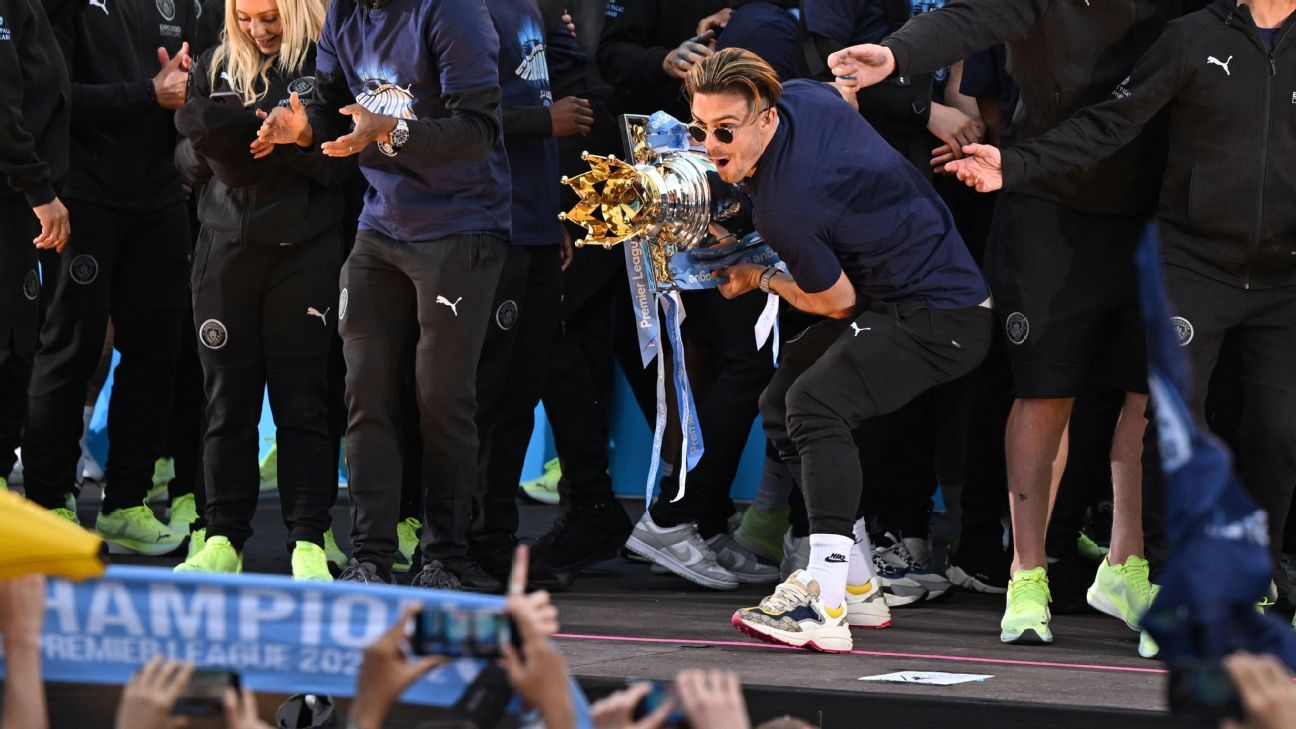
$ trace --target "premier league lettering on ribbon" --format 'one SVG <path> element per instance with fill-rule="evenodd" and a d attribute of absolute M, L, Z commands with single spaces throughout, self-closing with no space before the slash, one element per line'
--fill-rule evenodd
<path fill-rule="evenodd" d="M 244 684 L 265 692 L 350 696 L 353 692 L 363 650 L 398 618 L 405 606 L 417 600 L 426 609 L 469 611 L 502 611 L 502 598 L 462 593 L 444 593 L 400 587 L 295 582 L 287 577 L 252 575 L 191 575 L 153 568 L 110 566 L 103 578 L 76 583 L 50 580 L 42 645 L 45 680 L 79 683 L 125 684 L 139 667 L 157 654 L 194 663 L 198 667 L 238 672 Z M 481 661 L 465 658 L 438 669 L 413 686 L 402 701 L 441 706 L 451 705 L 480 671 Z"/>

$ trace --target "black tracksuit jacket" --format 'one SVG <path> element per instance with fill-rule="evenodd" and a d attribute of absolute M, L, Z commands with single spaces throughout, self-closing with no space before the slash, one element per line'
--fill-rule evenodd
<path fill-rule="evenodd" d="M 64 60 L 45 12 L 38 0 L 0 0 L 0 174 L 6 183 L 0 186 L 0 197 L 23 195 L 32 208 L 49 202 L 56 196 L 55 188 L 67 173 L 69 122 L 71 92 Z"/>
<path fill-rule="evenodd" d="M 1279 31 L 1272 51 L 1264 42 L 1247 7 L 1230 0 L 1216 0 L 1213 5 L 1173 22 L 1110 100 L 1087 110 L 1037 140 L 1004 152 L 1005 187 L 1091 165 L 1138 136 L 1143 126 L 1163 109 L 1169 110 L 1169 154 L 1159 206 L 1164 261 L 1242 289 L 1296 286 L 1296 14 Z"/>
<path fill-rule="evenodd" d="M 71 73 L 72 97 L 70 168 L 63 195 L 125 212 L 152 212 L 184 201 L 184 192 L 172 159 L 175 142 L 174 113 L 157 105 L 152 80 L 161 68 L 156 50 L 163 46 L 172 58 L 193 35 L 197 12 L 194 0 L 98 0 L 85 6 L 67 32 L 58 34 Z"/>
<path fill-rule="evenodd" d="M 209 83 L 209 70 L 214 50 L 207 52 L 194 64 L 185 106 L 176 115 L 176 125 L 184 136 L 175 150 L 176 165 L 191 185 L 204 182 L 198 203 L 198 217 L 204 228 L 226 239 L 278 246 L 305 242 L 338 225 L 345 209 L 346 182 L 357 170 L 357 157 L 331 158 L 319 152 L 320 138 L 307 150 L 294 144 L 277 145 L 271 154 L 256 161 L 248 151 L 260 123 L 252 109 L 270 111 L 280 104 L 286 105 L 293 90 L 307 107 L 314 103 L 314 48 L 300 73 L 286 79 L 275 67 L 270 68 L 268 92 L 253 108 L 241 109 L 210 101 L 212 92 L 232 90 L 225 79 L 219 77 L 216 88 Z"/>
<path fill-rule="evenodd" d="M 917 16 L 882 42 L 896 57 L 897 75 L 911 75 L 932 72 L 1000 42 L 1007 42 L 1009 73 L 1021 89 L 1021 100 L 1013 121 L 1014 141 L 1028 140 L 1045 133 L 1080 110 L 1107 99 L 1161 33 L 1167 22 L 1181 14 L 1181 0 L 951 0 L 944 8 Z M 1092 213 L 1133 215 L 1148 214 L 1153 208 L 1161 179 L 1159 159 L 1165 154 L 1162 135 L 1149 132 L 1089 170 L 1032 182 L 1019 188 L 1020 193 L 1055 202 L 1072 209 Z"/>

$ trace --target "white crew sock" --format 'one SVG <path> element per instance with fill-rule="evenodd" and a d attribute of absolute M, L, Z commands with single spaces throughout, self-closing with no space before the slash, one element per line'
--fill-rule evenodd
<path fill-rule="evenodd" d="M 865 518 L 861 517 L 855 524 L 853 528 L 855 539 L 850 555 L 847 579 L 847 584 L 854 586 L 861 586 L 874 579 L 875 575 L 871 554 L 872 547 L 865 522 Z"/>
<path fill-rule="evenodd" d="M 836 609 L 843 605 L 851 550 L 853 546 L 853 540 L 849 537 L 832 534 L 811 534 L 809 537 L 811 546 L 810 556 L 807 572 L 808 578 L 818 581 L 821 598 L 826 607 Z"/>

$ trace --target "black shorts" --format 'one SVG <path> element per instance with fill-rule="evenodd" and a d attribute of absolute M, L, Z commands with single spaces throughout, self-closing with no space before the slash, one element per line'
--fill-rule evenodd
<path fill-rule="evenodd" d="M 1136 217 L 1085 213 L 1033 198 L 1005 194 L 1000 197 L 990 235 L 985 270 L 993 292 L 1000 331 L 1005 338 L 1012 366 L 1015 397 L 1022 398 L 1064 398 L 1077 396 L 1088 382 L 1132 392 L 1147 393 L 1145 336 L 1139 310 L 1134 252 L 1146 229 L 1146 221 Z"/>

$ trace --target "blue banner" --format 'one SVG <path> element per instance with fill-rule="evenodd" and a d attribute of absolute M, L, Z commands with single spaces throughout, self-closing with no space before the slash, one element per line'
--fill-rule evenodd
<path fill-rule="evenodd" d="M 112 565 L 101 579 L 76 583 L 50 579 L 42 644 L 43 674 L 47 681 L 122 685 L 156 653 L 191 662 L 200 667 L 238 672 L 244 684 L 258 691 L 283 694 L 314 693 L 335 696 L 352 696 L 363 649 L 395 622 L 407 604 L 419 601 L 425 608 L 502 610 L 503 597 L 389 586 L 299 582 L 285 576 L 184 574 L 157 568 Z M 482 668 L 480 659 L 462 659 L 432 671 L 401 696 L 404 703 L 451 706 Z"/>

